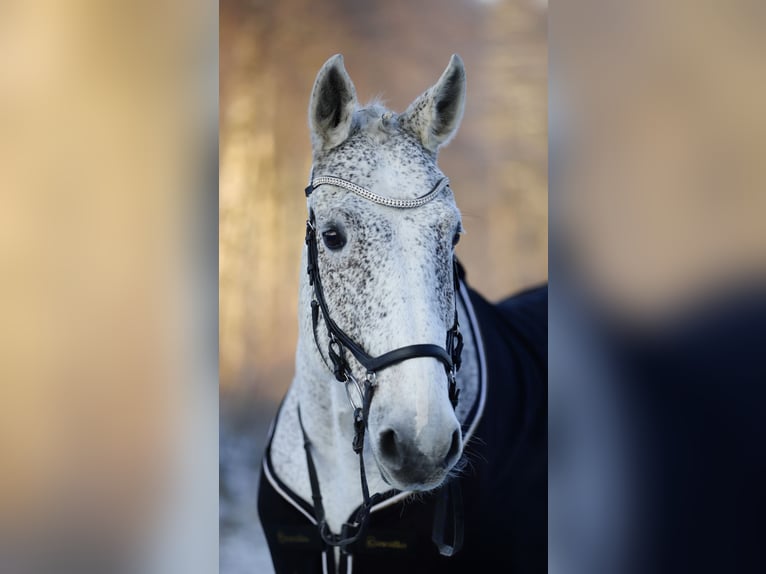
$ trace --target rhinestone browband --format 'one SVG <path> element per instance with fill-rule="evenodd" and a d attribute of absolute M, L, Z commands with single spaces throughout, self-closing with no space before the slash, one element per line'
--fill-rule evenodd
<path fill-rule="evenodd" d="M 363 198 L 378 204 L 390 207 L 399 208 L 412 208 L 419 207 L 427 203 L 436 197 L 443 189 L 449 185 L 449 178 L 443 177 L 430 192 L 420 197 L 413 199 L 397 199 L 381 196 L 372 192 L 361 186 L 340 178 L 329 176 L 319 176 L 311 180 L 311 184 L 305 189 L 306 197 L 310 196 L 314 189 L 322 185 L 331 185 L 345 189 Z"/>

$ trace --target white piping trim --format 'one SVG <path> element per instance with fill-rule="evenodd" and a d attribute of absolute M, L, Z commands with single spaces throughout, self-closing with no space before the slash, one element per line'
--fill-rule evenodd
<path fill-rule="evenodd" d="M 354 555 L 351 554 L 347 555 L 347 574 L 352 574 L 353 568 L 353 556 Z"/>
<path fill-rule="evenodd" d="M 328 574 L 328 568 L 327 563 L 329 558 L 328 557 L 328 553 L 326 550 L 322 552 L 323 556 L 322 564 L 323 568 L 323 574 Z"/>
<path fill-rule="evenodd" d="M 482 417 L 485 406 L 487 390 L 487 371 L 484 345 L 479 324 L 476 318 L 474 309 L 464 283 L 460 282 L 461 295 L 466 305 L 466 310 L 470 320 L 478 351 L 481 370 L 481 390 L 478 409 L 471 425 L 465 437 L 464 442 L 468 441 L 475 431 Z"/>
<path fill-rule="evenodd" d="M 264 471 L 267 478 L 272 487 L 288 502 L 310 520 L 313 525 L 317 525 L 317 521 L 298 504 L 285 492 L 275 480 L 271 473 L 267 462 L 264 458 L 263 467 Z"/>
<path fill-rule="evenodd" d="M 474 335 L 474 340 L 478 351 L 481 374 L 479 404 L 473 421 L 463 439 L 464 444 L 467 444 L 475 431 L 482 417 L 485 406 L 487 389 L 486 380 L 487 375 L 484 348 L 480 330 L 470 298 L 464 283 L 460 280 L 460 294 L 465 306 Z M 370 509 L 370 513 L 383 509 L 405 499 L 413 493 L 412 491 L 403 491 L 398 494 L 375 505 Z"/>

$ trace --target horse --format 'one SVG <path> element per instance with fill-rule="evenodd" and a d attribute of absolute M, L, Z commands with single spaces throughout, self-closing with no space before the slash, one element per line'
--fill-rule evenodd
<path fill-rule="evenodd" d="M 462 118 L 467 91 L 463 60 L 455 54 L 438 80 L 399 115 L 375 101 L 362 107 L 341 55 L 334 55 L 318 71 L 308 108 L 314 162 L 306 193 L 308 213 L 299 297 L 299 329 L 294 378 L 273 422 L 262 465 L 257 507 L 277 573 L 350 572 L 547 572 L 547 286 L 529 289 L 495 305 L 468 287 L 464 271 L 454 253 L 464 227 L 448 180 L 437 164 L 438 150 L 453 138 Z"/>

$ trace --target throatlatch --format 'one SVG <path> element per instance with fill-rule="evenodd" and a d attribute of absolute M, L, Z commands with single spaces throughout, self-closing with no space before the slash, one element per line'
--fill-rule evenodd
<path fill-rule="evenodd" d="M 318 242 L 314 212 L 310 208 L 305 237 L 308 257 L 307 271 L 313 291 L 311 310 L 313 335 L 320 355 L 339 382 L 344 383 L 347 395 L 353 410 L 354 426 L 353 450 L 359 457 L 363 502 L 351 522 L 344 524 L 340 534 L 332 533 L 326 521 L 316 469 L 311 452 L 311 443 L 303 425 L 299 409 L 298 415 L 303 437 L 313 501 L 320 536 L 325 544 L 345 548 L 359 539 L 365 530 L 371 509 L 380 499 L 380 495 L 370 496 L 364 462 L 364 440 L 370 406 L 376 386 L 376 372 L 409 359 L 427 357 L 435 358 L 443 364 L 448 378 L 448 393 L 453 409 L 457 407 L 459 395 L 455 376 L 460 367 L 463 342 L 458 323 L 457 300 L 459 281 L 457 262 L 453 260 L 453 281 L 455 308 L 453 325 L 446 333 L 446 348 L 432 344 L 417 344 L 398 348 L 375 357 L 371 356 L 332 320 L 324 294 L 318 264 Z M 443 498 L 438 502 L 433 531 L 434 541 L 443 555 L 450 556 L 457 552 L 462 544 L 462 508 L 456 508 L 460 504 L 459 487 L 453 480 L 443 490 Z M 346 189 L 368 200 L 386 206 L 404 209 L 419 207 L 437 196 L 450 183 L 443 177 L 429 193 L 413 200 L 398 200 L 377 195 L 353 183 L 336 177 L 322 176 L 313 179 L 305 191 L 307 199 L 320 185 L 331 185 Z M 452 545 L 444 542 L 447 496 L 452 498 L 453 512 Z M 346 356 L 347 350 L 367 372 L 362 384 L 354 376 Z M 328 341 L 326 353 L 322 352 L 318 334 L 318 326 L 320 311 L 327 331 Z M 352 385 L 360 400 L 354 401 Z M 325 353 L 329 359 L 329 365 L 325 359 Z"/>

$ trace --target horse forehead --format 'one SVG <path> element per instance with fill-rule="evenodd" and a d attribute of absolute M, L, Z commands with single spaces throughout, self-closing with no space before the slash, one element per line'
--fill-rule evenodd
<path fill-rule="evenodd" d="M 358 133 L 342 144 L 322 157 L 315 160 L 315 175 L 321 175 L 339 177 L 355 183 L 370 190 L 379 195 L 400 199 L 413 198 L 427 193 L 438 180 L 443 177 L 432 156 L 416 142 L 402 133 L 388 136 L 384 139 L 377 138 L 365 133 Z"/>

